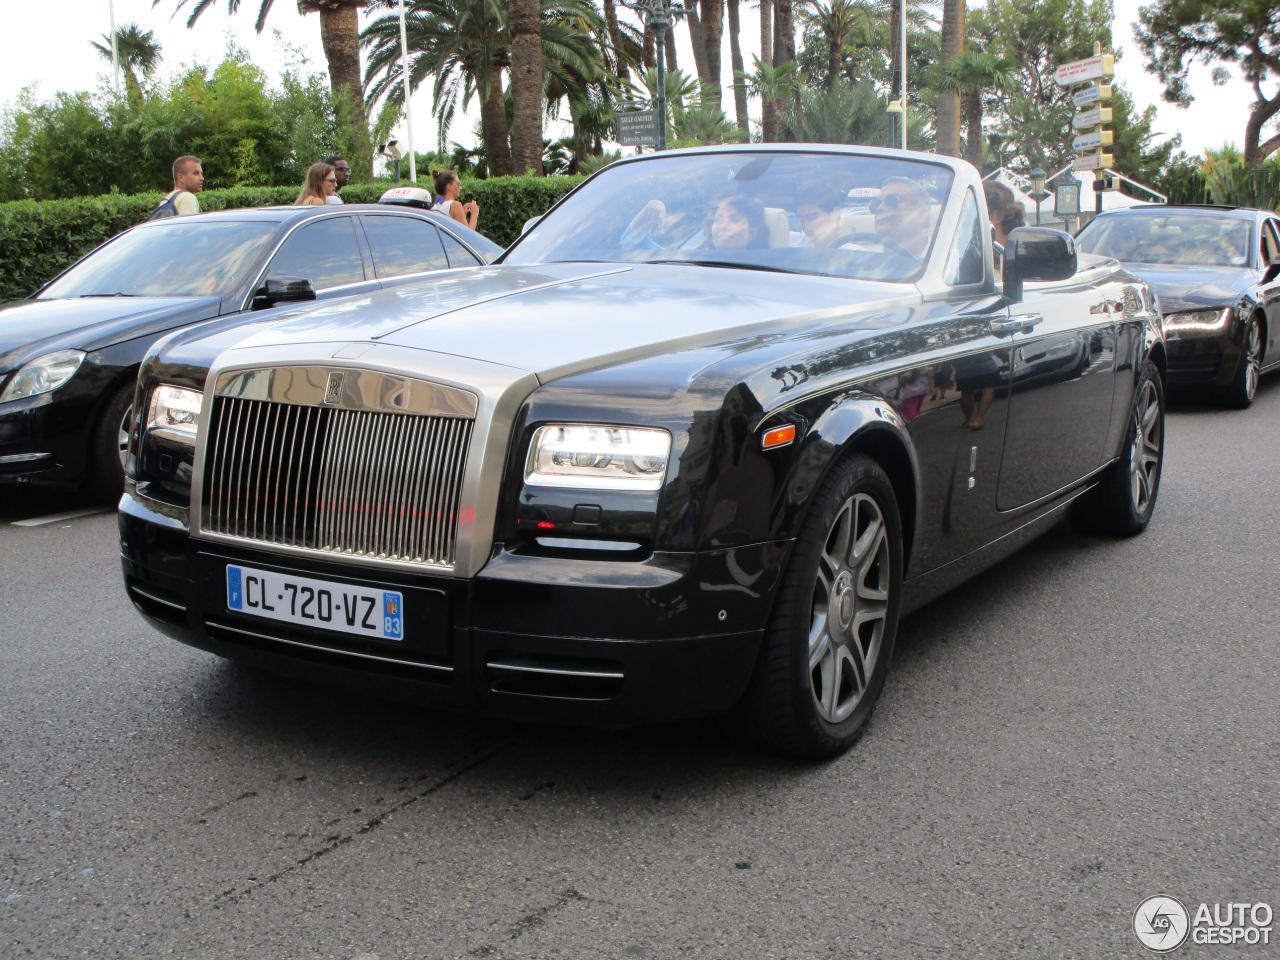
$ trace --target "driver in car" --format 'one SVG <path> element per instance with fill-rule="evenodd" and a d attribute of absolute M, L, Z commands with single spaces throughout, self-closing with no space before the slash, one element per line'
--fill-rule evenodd
<path fill-rule="evenodd" d="M 927 250 L 930 238 L 930 199 L 927 190 L 917 181 L 902 177 L 890 177 L 882 186 L 879 196 L 871 201 L 870 209 L 874 216 L 875 234 L 904 248 L 917 259 L 923 258 Z"/>

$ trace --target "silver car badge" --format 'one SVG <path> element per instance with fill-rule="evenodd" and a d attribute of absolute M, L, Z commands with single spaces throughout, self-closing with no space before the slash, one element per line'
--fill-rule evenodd
<path fill-rule="evenodd" d="M 337 404 L 341 398 L 342 388 L 344 377 L 344 372 L 329 372 L 323 403 L 326 404 Z"/>

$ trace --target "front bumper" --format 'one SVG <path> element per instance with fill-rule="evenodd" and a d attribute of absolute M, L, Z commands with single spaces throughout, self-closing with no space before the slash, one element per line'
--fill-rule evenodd
<path fill-rule="evenodd" d="M 119 517 L 125 585 L 132 602 L 155 627 L 175 639 L 222 656 L 312 680 L 380 693 L 396 692 L 433 705 L 516 718 L 611 724 L 657 721 L 724 712 L 741 697 L 753 671 L 763 631 L 790 543 L 768 543 L 694 554 L 655 554 L 644 561 L 617 561 L 543 556 L 497 546 L 489 563 L 472 579 L 376 570 L 357 564 L 282 557 L 261 550 L 203 543 L 189 537 L 180 520 L 127 491 Z M 404 593 L 406 624 L 404 642 L 371 640 L 241 615 L 227 609 L 225 577 L 228 562 L 342 582 L 392 587 Z"/>
<path fill-rule="evenodd" d="M 63 399 L 56 390 L 53 394 L 44 394 L 0 404 L 0 483 L 22 483 L 34 481 L 73 481 L 82 477 L 94 408 L 88 398 L 78 397 Z"/>

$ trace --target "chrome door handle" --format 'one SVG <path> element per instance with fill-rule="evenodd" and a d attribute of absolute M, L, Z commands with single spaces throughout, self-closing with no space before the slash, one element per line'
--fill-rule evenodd
<path fill-rule="evenodd" d="M 1011 317 L 1006 320 L 990 320 L 990 330 L 994 333 L 999 334 L 1031 331 L 1035 326 L 1043 322 L 1043 316 L 1039 314 L 1027 314 L 1022 316 Z"/>

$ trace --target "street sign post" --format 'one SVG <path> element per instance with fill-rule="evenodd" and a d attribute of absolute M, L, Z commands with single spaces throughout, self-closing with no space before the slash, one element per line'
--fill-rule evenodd
<path fill-rule="evenodd" d="M 1105 127 L 1113 122 L 1113 109 L 1106 105 L 1113 95 L 1112 84 L 1102 82 L 1114 76 L 1114 55 L 1102 53 L 1100 43 L 1094 42 L 1094 56 L 1061 65 L 1055 72 L 1055 82 L 1060 86 L 1072 88 L 1072 100 L 1079 111 L 1072 117 L 1072 128 L 1075 134 L 1071 142 L 1073 150 L 1077 155 L 1072 167 L 1079 171 L 1102 171 L 1113 167 L 1115 158 L 1104 149 L 1114 144 L 1114 133 Z M 1101 194 L 1096 196 L 1097 212 L 1101 212 Z M 1077 207 L 1079 201 L 1077 185 L 1075 200 Z"/>
<path fill-rule="evenodd" d="M 622 145 L 657 145 L 659 141 L 659 127 L 656 110 L 643 110 L 641 111 L 620 112 L 616 115 L 618 131 L 618 142 Z"/>

